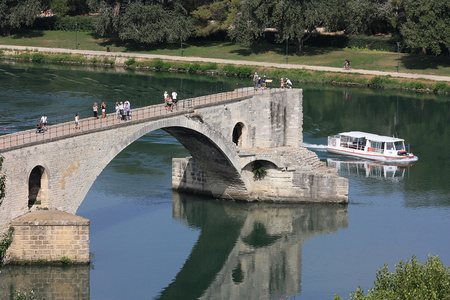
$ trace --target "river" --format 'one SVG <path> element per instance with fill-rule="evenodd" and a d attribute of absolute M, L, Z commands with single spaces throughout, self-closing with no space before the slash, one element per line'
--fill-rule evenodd
<path fill-rule="evenodd" d="M 76 213 L 90 220 L 92 262 L 90 266 L 65 267 L 55 266 L 5 266 L 0 271 L 0 299 L 9 299 L 14 290 L 28 291 L 32 288 L 38 297 L 49 299 L 237 299 L 333 299 L 335 292 L 345 298 L 360 285 L 364 291 L 373 286 L 376 270 L 387 263 L 393 272 L 395 263 L 416 256 L 419 261 L 425 262 L 429 254 L 438 255 L 445 265 L 450 265 L 450 184 L 450 100 L 443 96 L 368 89 L 314 85 L 300 85 L 304 90 L 304 144 L 330 165 L 339 167 L 341 176 L 349 178 L 349 205 L 237 203 L 176 193 L 171 190 L 171 158 L 190 155 L 176 140 L 163 131 L 151 132 L 133 143 L 112 160 L 97 179 Z M 0 64 L 0 127 L 6 132 L 32 128 L 43 113 L 48 114 L 49 123 L 71 120 L 76 111 L 82 118 L 90 117 L 93 102 L 106 101 L 108 112 L 114 112 L 114 102 L 129 99 L 132 108 L 161 102 L 164 91 L 177 90 L 180 98 L 192 97 L 250 85 L 250 80 L 183 74 L 128 71 L 121 69 L 113 69 L 4 63 Z M 386 166 L 328 154 L 324 148 L 328 135 L 352 130 L 403 137 L 420 160 L 405 166 Z"/>

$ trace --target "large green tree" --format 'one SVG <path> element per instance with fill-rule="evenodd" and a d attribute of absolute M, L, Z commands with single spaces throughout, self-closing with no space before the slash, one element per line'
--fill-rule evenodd
<path fill-rule="evenodd" d="M 12 28 L 19 28 L 23 25 L 31 25 L 36 17 L 40 11 L 41 4 L 39 0 L 0 0 L 0 28 L 1 26 L 3 36 L 9 36 Z"/>
<path fill-rule="evenodd" d="M 392 1 L 380 0 L 350 0 L 345 2 L 341 9 L 345 11 L 345 22 L 350 32 L 360 34 L 368 34 L 368 35 L 388 32 L 392 30 L 391 23 L 389 18 L 392 13 Z"/>
<path fill-rule="evenodd" d="M 399 30 L 407 47 L 414 51 L 420 50 L 425 53 L 431 53 L 437 55 L 441 54 L 442 50 L 442 46 L 450 50 L 450 1 L 446 0 L 431 0 L 427 1 L 411 0 L 401 0 L 399 4 L 400 15 L 404 16 L 404 20 L 399 19 Z"/>
<path fill-rule="evenodd" d="M 229 31 L 230 38 L 240 43 L 248 45 L 255 42 L 269 30 L 275 31 L 276 41 L 281 42 L 287 39 L 295 43 L 297 56 L 302 53 L 304 42 L 311 37 L 314 33 L 317 27 L 326 26 L 333 26 L 337 23 L 337 19 L 341 18 L 340 1 L 336 0 L 286 0 L 282 1 L 272 0 L 241 0 L 239 11 L 233 26 Z"/>
<path fill-rule="evenodd" d="M 98 8 L 100 16 L 97 28 L 98 32 L 102 35 L 117 34 L 121 40 L 130 40 L 141 43 L 171 42 L 175 42 L 181 39 L 185 40 L 192 35 L 193 27 L 191 19 L 188 15 L 188 11 L 183 6 L 181 0 L 166 1 L 160 0 L 133 0 L 95 1 L 90 0 L 90 6 L 93 8 Z"/>

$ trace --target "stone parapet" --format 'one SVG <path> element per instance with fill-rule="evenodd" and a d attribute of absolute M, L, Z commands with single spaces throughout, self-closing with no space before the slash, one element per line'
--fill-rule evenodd
<path fill-rule="evenodd" d="M 26 262 L 58 262 L 62 260 L 67 260 L 78 263 L 88 263 L 90 258 L 89 220 L 84 218 L 60 211 L 50 210 L 43 210 L 29 213 L 15 219 L 10 223 L 14 228 L 13 242 L 8 250 L 6 258 L 7 263 L 28 261 Z"/>

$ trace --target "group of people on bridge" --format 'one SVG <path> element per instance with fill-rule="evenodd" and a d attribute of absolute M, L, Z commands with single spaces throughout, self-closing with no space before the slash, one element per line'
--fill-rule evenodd
<path fill-rule="evenodd" d="M 167 111 L 172 112 L 174 107 L 178 110 L 178 105 L 177 107 L 178 99 L 178 95 L 176 91 L 174 90 L 170 96 L 167 91 L 164 92 L 163 97 L 163 98 L 165 105 Z"/>
<path fill-rule="evenodd" d="M 37 123 L 36 128 L 36 133 L 42 133 L 48 130 L 48 120 L 46 115 L 45 113 Z"/>
<path fill-rule="evenodd" d="M 269 83 L 273 81 L 271 79 L 267 79 L 265 75 L 261 78 L 260 75 L 259 77 L 256 71 L 255 74 L 253 76 L 253 82 L 255 91 L 256 91 L 262 88 L 262 89 L 266 89 L 267 87 L 267 83 Z M 291 87 L 293 86 L 291 81 L 289 78 L 285 78 L 285 80 L 282 78 L 281 77 L 280 83 L 280 87 L 283 88 L 293 88 Z"/>

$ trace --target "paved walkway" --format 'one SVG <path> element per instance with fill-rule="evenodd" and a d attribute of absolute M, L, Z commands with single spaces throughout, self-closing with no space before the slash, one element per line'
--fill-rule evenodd
<path fill-rule="evenodd" d="M 115 112 L 107 114 L 105 118 L 100 117 L 96 119 L 92 117 L 80 119 L 80 128 L 75 128 L 74 121 L 50 125 L 48 126 L 48 130 L 39 133 L 34 129 L 16 132 L 8 134 L 0 135 L 0 152 L 36 144 L 39 144 L 77 135 L 85 134 L 90 132 L 108 130 L 112 128 L 132 125 L 143 122 L 185 114 L 198 107 L 211 106 L 229 102 L 237 101 L 245 97 L 251 97 L 256 93 L 260 94 L 269 93 L 275 93 L 286 90 L 281 88 L 265 89 L 260 89 L 256 92 L 253 87 L 246 87 L 227 92 L 185 99 L 179 101 L 172 111 L 168 110 L 164 103 L 158 104 L 132 109 L 130 120 L 125 121 L 117 117 Z"/>
<path fill-rule="evenodd" d="M 0 45 L 0 49 L 32 50 L 41 52 L 62 53 L 68 53 L 98 56 L 113 56 L 130 57 L 152 59 L 159 58 L 165 60 L 171 60 L 191 62 L 212 62 L 220 64 L 229 64 L 253 66 L 270 67 L 289 69 L 301 69 L 322 71 L 346 73 L 353 73 L 370 75 L 387 76 L 418 79 L 420 78 L 437 81 L 443 81 L 450 82 L 450 76 L 442 76 L 396 72 L 386 72 L 370 70 L 362 70 L 358 69 L 346 70 L 340 68 L 290 64 L 282 64 L 263 62 L 250 61 L 232 60 L 195 57 L 185 57 L 179 56 L 159 55 L 135 53 L 97 51 L 89 50 L 80 50 L 56 48 L 34 47 L 7 45 Z"/>

